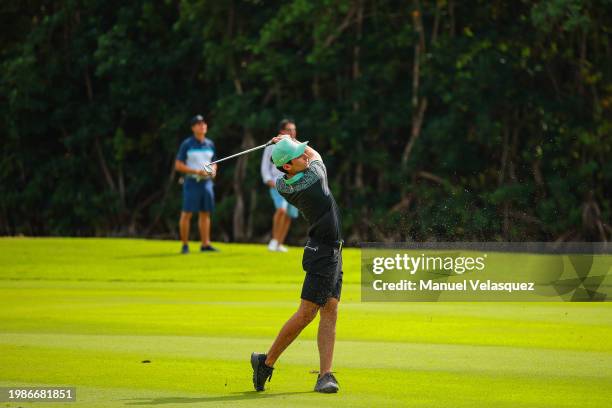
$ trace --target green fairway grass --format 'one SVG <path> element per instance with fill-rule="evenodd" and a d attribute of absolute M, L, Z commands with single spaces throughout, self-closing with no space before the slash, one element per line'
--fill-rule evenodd
<path fill-rule="evenodd" d="M 118 239 L 60 239 L 0 238 L 0 386 L 76 386 L 77 403 L 0 403 L 0 407 L 36 406 L 105 407 L 155 406 L 168 407 L 537 407 L 609 407 L 612 400 L 612 306 L 605 303 L 361 303 L 359 289 L 359 249 L 346 248 L 344 252 L 344 285 L 339 314 L 334 370 L 342 388 L 337 396 L 313 393 L 318 361 L 315 320 L 279 359 L 267 392 L 253 392 L 249 359 L 251 351 L 266 351 L 283 323 L 297 308 L 303 275 L 300 248 L 291 248 L 289 253 L 269 253 L 265 245 L 218 243 L 221 252 L 179 255 L 179 242 Z"/>

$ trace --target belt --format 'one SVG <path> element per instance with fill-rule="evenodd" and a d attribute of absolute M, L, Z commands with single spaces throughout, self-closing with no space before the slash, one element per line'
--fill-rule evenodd
<path fill-rule="evenodd" d="M 316 246 L 319 245 L 328 246 L 337 249 L 341 250 L 343 246 L 344 242 L 344 240 L 332 241 L 318 241 L 313 239 L 309 239 L 307 245 L 312 245 Z"/>
<path fill-rule="evenodd" d="M 190 179 L 197 182 L 203 182 L 208 180 L 212 178 L 208 177 L 204 177 L 191 175 L 187 175 L 186 178 Z"/>

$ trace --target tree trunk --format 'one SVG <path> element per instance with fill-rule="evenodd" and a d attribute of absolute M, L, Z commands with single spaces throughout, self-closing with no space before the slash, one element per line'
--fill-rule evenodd
<path fill-rule="evenodd" d="M 113 178 L 106 162 L 98 136 L 95 135 L 94 146 L 98 160 L 99 165 L 103 174 L 105 180 L 108 186 L 113 193 L 116 193 L 117 191 Z"/>
<path fill-rule="evenodd" d="M 353 81 L 357 81 L 361 77 L 360 62 L 360 42 L 362 37 L 363 17 L 363 0 L 359 0 L 357 3 L 357 10 L 356 39 L 356 43 L 353 48 L 353 53 L 352 76 Z M 363 176 L 363 160 L 358 160 L 357 164 L 355 167 L 355 174 L 354 187 L 357 189 L 363 189 L 364 185 Z M 353 112 L 356 117 L 359 113 L 360 107 L 360 102 L 353 97 Z M 363 149 L 362 138 L 357 138 L 357 144 L 356 149 L 359 156 L 363 155 Z"/>
<path fill-rule="evenodd" d="M 112 192 L 116 193 L 117 191 L 112 175 L 106 161 L 99 138 L 96 134 L 94 141 L 94 147 L 98 161 L 98 164 L 106 182 L 108 186 Z M 93 104 L 94 96 L 92 83 L 91 78 L 89 71 L 85 69 L 83 77 L 84 77 L 85 87 L 88 100 L 90 104 Z"/>
<path fill-rule="evenodd" d="M 420 136 L 423 122 L 428 103 L 428 98 L 419 96 L 420 90 L 420 73 L 423 56 L 426 54 L 426 42 L 422 19 L 422 10 L 420 1 L 415 0 L 413 4 L 412 18 L 415 31 L 418 36 L 418 40 L 414 47 L 414 57 L 412 79 L 412 94 L 411 105 L 412 109 L 411 132 L 410 137 L 404 149 L 401 162 L 403 167 L 407 164 L 415 143 Z M 437 38 L 437 31 L 439 27 L 439 10 L 440 4 L 436 3 L 436 19 L 432 31 L 431 42 L 433 43 Z"/>
<path fill-rule="evenodd" d="M 257 193 L 257 188 L 251 187 L 249 195 L 249 209 L 247 219 L 246 236 L 247 240 L 251 241 L 253 237 L 254 221 L 256 215 Z"/>
<path fill-rule="evenodd" d="M 449 34 L 452 39 L 455 35 L 455 7 L 454 0 L 449 0 L 448 5 L 448 9 L 450 21 L 449 22 Z"/>
<path fill-rule="evenodd" d="M 247 237 L 245 225 L 245 202 L 243 188 L 249 156 L 247 155 L 238 157 L 234 173 L 233 184 L 233 189 L 236 200 L 234 208 L 233 221 L 233 236 L 235 241 L 244 241 Z M 247 128 L 245 129 L 243 139 L 241 145 L 241 150 L 245 150 L 254 146 L 254 141 L 251 130 Z"/>
<path fill-rule="evenodd" d="M 364 4 L 363 0 L 357 0 L 356 5 L 357 9 L 356 14 L 356 39 L 353 51 L 352 78 L 354 82 L 359 80 L 361 76 L 360 61 L 361 48 L 360 46 L 363 30 L 363 18 Z M 364 175 L 364 164 L 362 159 L 363 155 L 363 143 L 362 138 L 357 138 L 356 152 L 357 150 L 358 160 L 355 166 L 354 179 L 354 188 L 357 193 L 363 194 L 364 186 L 363 173 Z M 363 237 L 363 231 L 368 229 L 364 222 L 354 223 L 352 234 L 354 240 L 358 241 L 362 241 Z M 353 95 L 353 102 L 352 107 L 355 117 L 359 116 L 360 106 L 359 102 Z M 361 220 L 367 220 L 367 208 L 363 207 L 360 210 L 360 216 Z"/>
<path fill-rule="evenodd" d="M 145 235 L 150 235 L 150 234 L 159 221 L 163 213 L 167 199 L 173 183 L 176 172 L 174 160 L 172 160 L 171 168 L 164 188 L 162 197 L 160 201 L 159 211 L 157 213 L 153 221 L 146 230 Z M 174 159 L 174 154 L 171 158 Z"/>

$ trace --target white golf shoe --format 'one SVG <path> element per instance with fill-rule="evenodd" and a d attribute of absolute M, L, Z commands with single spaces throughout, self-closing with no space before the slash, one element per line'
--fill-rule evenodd
<path fill-rule="evenodd" d="M 272 239 L 269 243 L 268 246 L 268 250 L 273 252 L 278 250 L 279 244 L 278 246 L 278 242 L 276 239 Z"/>

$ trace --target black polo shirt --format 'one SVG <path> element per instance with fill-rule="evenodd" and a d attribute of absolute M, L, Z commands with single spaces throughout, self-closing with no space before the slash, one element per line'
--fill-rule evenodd
<path fill-rule="evenodd" d="M 308 236 L 316 242 L 333 244 L 341 240 L 341 218 L 339 209 L 329 188 L 326 168 L 322 161 L 316 160 L 311 162 L 306 170 L 288 179 L 284 177 L 278 178 L 276 182 L 276 189 L 288 202 L 298 208 L 309 224 Z"/>

